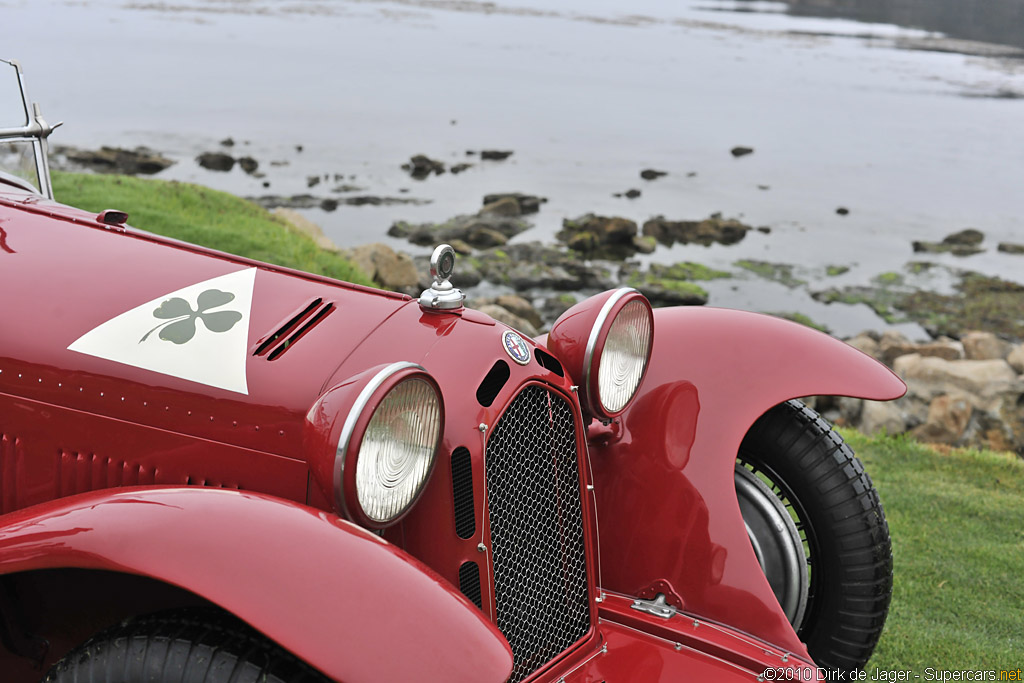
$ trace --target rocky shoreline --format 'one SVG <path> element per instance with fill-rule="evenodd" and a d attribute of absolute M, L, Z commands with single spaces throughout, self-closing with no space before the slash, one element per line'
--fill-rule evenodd
<path fill-rule="evenodd" d="M 933 340 L 917 343 L 894 331 L 864 332 L 846 341 L 891 367 L 908 383 L 908 395 L 893 403 L 878 403 L 820 397 L 808 399 L 831 420 L 869 432 L 908 433 L 923 441 L 1011 450 L 1024 455 L 1024 347 L 1024 285 L 924 260 L 908 262 L 903 272 L 882 273 L 866 285 L 824 288 L 809 294 L 822 303 L 866 304 L 887 322 L 917 321 Z M 627 218 L 589 213 L 564 219 L 553 243 L 521 240 L 534 225 L 528 217 L 541 211 L 548 198 L 512 192 L 486 194 L 477 213 L 458 215 L 439 223 L 392 222 L 387 235 L 422 247 L 449 242 L 461 256 L 454 283 L 468 293 L 467 303 L 532 337 L 546 332 L 561 313 L 583 297 L 620 285 L 634 286 L 656 305 L 702 305 L 708 302 L 707 282 L 730 279 L 738 271 L 791 288 L 808 287 L 789 264 L 737 258 L 732 264 L 736 271 L 717 270 L 696 262 L 650 263 L 638 258 L 674 244 L 733 246 L 755 231 L 770 234 L 772 229 L 716 214 L 701 218 L 653 216 L 640 224 Z M 416 295 L 429 286 L 427 256 L 406 254 L 379 243 L 339 250 L 316 224 L 294 209 L 333 210 L 339 206 L 418 204 L 431 200 L 358 194 L 366 190 L 351 183 L 356 176 L 310 176 L 307 187 L 333 182 L 331 194 L 265 195 L 249 199 L 270 209 L 326 249 L 342 252 L 384 288 Z M 152 175 L 175 162 L 152 150 L 105 148 L 94 151 L 57 147 L 54 168 Z M 983 232 L 969 227 L 935 242 L 915 242 L 912 249 L 924 259 L 930 254 L 972 255 L 987 249 Z M 248 175 L 258 175 L 259 162 L 249 157 L 236 158 L 221 150 L 197 156 L 198 165 L 227 172 L 237 164 Z M 403 167 L 413 180 L 465 169 L 416 154 Z M 916 275 L 941 271 L 955 283 L 953 293 L 937 293 L 912 284 Z M 466 152 L 477 163 L 502 163 L 512 151 Z M 1024 244 L 999 243 L 995 249 L 1006 254 L 1024 254 Z M 824 328 L 800 313 L 775 313 L 819 329 Z M 639 177 L 651 183 L 667 173 L 646 168 Z M 826 276 L 840 276 L 848 269 L 840 265 L 825 265 Z M 752 148 L 734 148 L 733 156 L 751 154 Z M 640 190 L 629 190 L 625 198 L 640 196 Z"/>

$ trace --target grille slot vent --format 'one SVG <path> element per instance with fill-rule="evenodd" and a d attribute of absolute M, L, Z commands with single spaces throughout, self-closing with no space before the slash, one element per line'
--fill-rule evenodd
<path fill-rule="evenodd" d="M 455 527 L 457 535 L 463 539 L 470 539 L 476 532 L 472 463 L 470 452 L 464 447 L 459 447 L 452 453 L 451 462 Z"/>
<path fill-rule="evenodd" d="M 568 401 L 539 385 L 529 385 L 515 398 L 495 426 L 486 448 L 485 467 L 491 537 L 497 625 L 510 643 L 514 656 L 514 666 L 510 682 L 518 683 L 589 633 L 590 615 L 581 494 L 574 416 Z"/>
<path fill-rule="evenodd" d="M 317 298 L 312 301 L 292 317 L 278 326 L 277 330 L 263 338 L 258 344 L 253 353 L 254 356 L 266 357 L 266 359 L 272 361 L 278 358 L 311 329 L 320 322 L 336 308 L 332 302 L 324 302 L 322 298 Z"/>
<path fill-rule="evenodd" d="M 509 366 L 504 360 L 497 360 L 487 374 L 477 390 L 476 395 L 478 401 L 482 406 L 487 407 L 491 406 L 496 397 L 510 377 L 510 371 Z"/>
<path fill-rule="evenodd" d="M 535 357 L 539 364 L 551 372 L 560 377 L 564 377 L 564 370 L 560 362 L 555 357 L 539 348 L 535 348 Z"/>
<path fill-rule="evenodd" d="M 475 562 L 471 561 L 467 561 L 460 566 L 459 573 L 459 579 L 460 591 L 479 608 L 482 608 L 482 599 L 480 573 L 479 565 Z"/>

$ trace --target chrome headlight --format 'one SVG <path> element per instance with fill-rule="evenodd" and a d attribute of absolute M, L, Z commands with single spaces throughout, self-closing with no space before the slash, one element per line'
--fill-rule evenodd
<path fill-rule="evenodd" d="M 589 416 L 607 420 L 622 414 L 636 394 L 646 372 L 653 345 L 653 312 L 647 299 L 634 288 L 621 288 L 593 296 L 578 303 L 565 312 L 554 324 L 546 340 L 548 348 L 580 384 L 579 398 L 582 410 Z"/>
<path fill-rule="evenodd" d="M 604 345 L 597 360 L 597 392 L 600 403 L 606 413 L 613 414 L 622 411 L 635 394 L 646 369 L 652 338 L 652 315 L 649 307 L 643 299 L 635 299 L 627 303 L 618 311 L 608 330 Z"/>
<path fill-rule="evenodd" d="M 443 408 L 440 391 L 434 381 L 421 366 L 410 363 L 395 363 L 384 368 L 367 383 L 353 404 L 340 435 L 336 459 L 335 488 L 339 505 L 348 516 L 365 525 L 378 528 L 393 524 L 410 509 L 422 490 L 432 469 L 443 426 Z"/>

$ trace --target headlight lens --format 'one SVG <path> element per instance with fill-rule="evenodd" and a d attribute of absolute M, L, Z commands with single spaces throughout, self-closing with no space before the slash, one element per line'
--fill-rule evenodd
<path fill-rule="evenodd" d="M 368 520 L 385 525 L 403 514 L 417 497 L 431 470 L 440 434 L 441 422 L 440 399 L 434 387 L 424 379 L 415 376 L 406 379 L 394 386 L 377 407 L 365 430 L 356 459 L 355 485 L 359 505 Z"/>
<path fill-rule="evenodd" d="M 644 374 L 651 345 L 652 321 L 650 310 L 644 301 L 634 300 L 624 305 L 611 324 L 600 358 L 598 373 L 598 388 L 600 402 L 607 413 L 616 413 L 622 410 L 634 395 Z"/>

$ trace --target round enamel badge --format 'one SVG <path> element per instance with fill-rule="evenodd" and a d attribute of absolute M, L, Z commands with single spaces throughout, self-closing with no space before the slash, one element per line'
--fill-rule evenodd
<path fill-rule="evenodd" d="M 529 349 L 526 343 L 520 335 L 514 331 L 510 330 L 506 330 L 503 334 L 502 339 L 504 348 L 510 357 L 520 365 L 525 365 L 529 363 L 530 357 Z"/>

